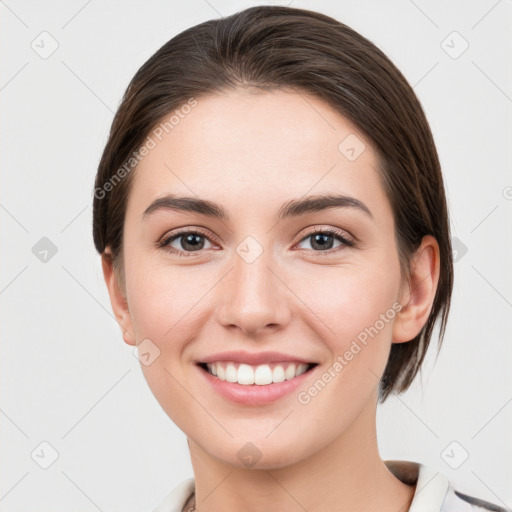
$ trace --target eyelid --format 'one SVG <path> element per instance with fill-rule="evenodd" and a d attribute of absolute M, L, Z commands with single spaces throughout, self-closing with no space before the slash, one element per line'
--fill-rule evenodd
<path fill-rule="evenodd" d="M 299 241 L 300 244 L 305 238 L 317 233 L 327 234 L 338 237 L 345 241 L 346 245 L 354 246 L 358 240 L 352 235 L 346 231 L 339 228 L 328 226 L 323 227 L 317 225 L 306 231 L 306 232 Z M 315 251 L 318 252 L 328 252 L 326 251 Z"/>
<path fill-rule="evenodd" d="M 203 228 L 196 226 L 192 225 L 188 225 L 181 228 L 176 228 L 166 233 L 161 239 L 162 240 L 175 236 L 186 233 L 197 232 L 209 238 L 215 239 L 210 233 Z"/>
<path fill-rule="evenodd" d="M 186 234 L 192 234 L 196 233 L 202 235 L 213 243 L 219 244 L 218 240 L 213 236 L 202 228 L 193 226 L 186 226 L 188 227 L 178 228 L 170 232 L 167 232 L 156 244 L 158 248 L 166 248 L 166 245 L 170 243 L 174 239 L 178 238 Z M 194 250 L 189 253 L 193 254 Z M 178 252 L 177 250 L 174 251 Z"/>
<path fill-rule="evenodd" d="M 341 229 L 330 226 L 320 226 L 316 225 L 308 228 L 295 245 L 299 244 L 309 237 L 315 234 L 326 234 L 337 238 L 342 243 L 341 247 L 333 248 L 323 251 L 318 251 L 308 250 L 316 255 L 329 254 L 335 253 L 344 247 L 354 247 L 358 241 L 355 237 Z M 179 256 L 193 256 L 196 252 L 201 254 L 201 250 L 197 251 L 183 251 L 178 249 L 167 247 L 170 242 L 186 234 L 199 234 L 203 236 L 211 242 L 219 244 L 215 237 L 208 233 L 202 228 L 191 226 L 179 228 L 165 234 L 157 243 L 157 248 L 163 249 Z"/>

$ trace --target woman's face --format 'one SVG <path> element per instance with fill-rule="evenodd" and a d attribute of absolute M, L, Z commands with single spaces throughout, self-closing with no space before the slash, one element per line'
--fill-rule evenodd
<path fill-rule="evenodd" d="M 240 467 L 279 467 L 302 460 L 343 436 L 355 440 L 371 431 L 379 380 L 384 370 L 394 334 L 399 301 L 404 291 L 395 241 L 393 215 L 379 178 L 376 156 L 365 137 L 333 109 L 314 97 L 281 91 L 262 93 L 234 91 L 198 98 L 197 103 L 170 131 L 151 136 L 156 144 L 138 166 L 128 202 L 124 230 L 124 262 L 128 318 L 126 342 L 139 344 L 144 375 L 155 397 L 172 420 L 202 450 L 222 462 Z M 287 393 L 282 384 L 246 385 L 225 382 L 207 372 L 197 364 L 226 351 L 260 354 L 269 351 L 280 353 L 284 359 L 298 359 L 317 364 L 312 370 L 286 381 Z M 225 216 L 211 215 L 213 210 L 200 212 L 160 206 L 145 212 L 154 201 L 170 195 L 215 203 Z M 287 208 L 293 203 L 328 194 L 354 198 L 325 208 Z M 266 357 L 272 365 L 256 372 L 259 376 L 282 375 L 273 358 Z M 158 244 L 179 233 L 183 234 L 159 248 Z M 218 391 L 219 382 L 228 395 Z"/>

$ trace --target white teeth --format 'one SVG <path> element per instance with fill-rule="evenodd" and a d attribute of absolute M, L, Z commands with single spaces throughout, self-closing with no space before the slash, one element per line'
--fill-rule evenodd
<path fill-rule="evenodd" d="M 272 374 L 272 381 L 275 383 L 283 382 L 286 378 L 285 373 L 283 366 L 279 365 L 273 369 Z"/>
<path fill-rule="evenodd" d="M 264 385 L 273 383 L 273 373 L 269 365 L 259 365 L 254 372 L 254 382 L 259 385 Z"/>
<path fill-rule="evenodd" d="M 247 385 L 251 385 L 255 383 L 255 379 L 254 370 L 249 365 L 245 364 L 240 364 L 238 369 L 237 380 L 239 384 Z"/>
<path fill-rule="evenodd" d="M 238 378 L 238 373 L 236 368 L 234 364 L 232 363 L 228 363 L 226 367 L 225 378 L 226 381 L 234 383 L 237 382 Z"/>
<path fill-rule="evenodd" d="M 304 363 L 303 364 L 299 364 L 296 371 L 296 376 L 301 375 L 301 374 L 306 372 L 308 368 L 309 365 Z"/>
<path fill-rule="evenodd" d="M 285 377 L 287 380 L 292 378 L 295 376 L 295 372 L 296 368 L 295 364 L 290 364 L 285 371 Z"/>
<path fill-rule="evenodd" d="M 304 363 L 300 364 L 290 363 L 277 364 L 272 369 L 270 365 L 266 364 L 255 366 L 241 363 L 237 365 L 233 362 L 206 363 L 209 372 L 222 380 L 243 385 L 265 385 L 282 382 L 293 378 L 302 374 L 307 370 L 309 365 Z"/>

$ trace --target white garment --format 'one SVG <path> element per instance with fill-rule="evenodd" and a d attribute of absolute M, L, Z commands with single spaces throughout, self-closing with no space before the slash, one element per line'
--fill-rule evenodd
<path fill-rule="evenodd" d="M 384 461 L 390 471 L 398 478 L 405 483 L 416 486 L 415 494 L 408 512 L 480 512 L 484 511 L 509 512 L 510 510 L 457 491 L 443 474 L 419 463 L 407 461 Z M 187 512 L 183 508 L 195 490 L 195 478 L 188 478 L 175 487 L 167 497 L 151 512 Z"/>

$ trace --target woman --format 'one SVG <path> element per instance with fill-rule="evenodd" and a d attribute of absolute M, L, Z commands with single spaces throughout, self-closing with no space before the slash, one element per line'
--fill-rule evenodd
<path fill-rule="evenodd" d="M 456 491 L 445 476 L 418 463 L 380 459 L 375 422 L 377 403 L 408 388 L 421 366 L 437 319 L 441 320 L 440 343 L 447 323 L 453 279 L 453 269 L 447 207 L 439 161 L 428 122 L 413 91 L 400 72 L 376 46 L 348 27 L 325 15 L 300 9 L 264 6 L 247 9 L 227 18 L 202 23 L 175 36 L 142 66 L 129 86 L 115 117 L 95 182 L 93 231 L 111 301 L 126 343 L 137 347 L 146 381 L 165 412 L 187 436 L 195 476 L 176 487 L 155 511 L 317 511 L 321 510 L 380 511 L 430 511 L 503 510 L 494 505 Z"/>

